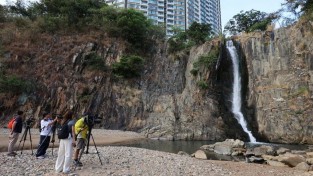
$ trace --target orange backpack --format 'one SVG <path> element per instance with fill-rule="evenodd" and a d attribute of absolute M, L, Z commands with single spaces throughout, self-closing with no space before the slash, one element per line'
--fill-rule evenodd
<path fill-rule="evenodd" d="M 13 128 L 13 124 L 15 121 L 15 117 L 14 117 L 9 121 L 8 125 L 8 129 L 12 129 Z"/>

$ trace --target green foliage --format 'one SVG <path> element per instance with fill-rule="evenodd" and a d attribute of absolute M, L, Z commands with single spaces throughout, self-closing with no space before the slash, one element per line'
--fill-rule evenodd
<path fill-rule="evenodd" d="M 202 89 L 208 89 L 209 87 L 208 83 L 205 81 L 201 80 L 197 82 L 197 85 Z"/>
<path fill-rule="evenodd" d="M 171 37 L 168 41 L 169 46 L 168 51 L 170 53 L 174 53 L 185 49 L 188 48 L 187 37 L 186 33 L 182 31 Z"/>
<path fill-rule="evenodd" d="M 187 37 L 196 44 L 199 45 L 199 44 L 203 44 L 206 40 L 211 34 L 212 33 L 212 29 L 210 24 L 202 24 L 195 22 L 193 22 L 191 26 L 189 28 L 186 33 L 187 33 Z"/>
<path fill-rule="evenodd" d="M 118 34 L 119 35 L 130 43 L 134 45 L 134 47 L 138 47 L 143 44 L 144 40 L 147 38 L 149 29 L 152 24 L 144 15 L 142 12 L 137 11 L 133 9 L 126 9 L 121 11 L 118 15 L 117 20 L 117 28 L 119 29 Z"/>
<path fill-rule="evenodd" d="M 7 21 L 8 9 L 4 6 L 0 5 L 0 23 L 5 22 Z"/>
<path fill-rule="evenodd" d="M 132 9 L 119 9 L 110 7 L 102 0 L 42 0 L 25 5 L 22 0 L 19 0 L 9 8 L 11 16 L 14 18 L 19 18 L 19 26 L 24 26 L 21 20 L 30 19 L 35 22 L 34 24 L 38 25 L 41 32 L 55 33 L 59 31 L 69 31 L 76 30 L 83 31 L 93 29 L 98 29 L 103 30 L 108 33 L 110 37 L 115 37 L 125 39 L 130 45 L 132 51 L 137 50 L 143 50 L 153 45 L 153 40 L 158 39 L 164 39 L 165 35 L 165 31 L 163 27 L 153 25 L 151 21 L 147 19 L 143 13 Z"/>
<path fill-rule="evenodd" d="M 275 18 L 278 18 L 276 16 L 267 14 L 267 13 L 254 10 L 243 12 L 242 10 L 240 13 L 236 15 L 228 22 L 224 28 L 224 33 L 228 33 L 234 35 L 235 35 L 242 32 L 246 32 L 248 33 L 257 30 L 262 30 L 266 29 L 266 26 L 272 22 Z"/>
<path fill-rule="evenodd" d="M 88 69 L 89 68 L 93 70 L 106 71 L 108 70 L 108 69 L 103 58 L 96 54 L 96 53 L 93 52 L 85 56 L 85 63 Z"/>
<path fill-rule="evenodd" d="M 168 51 L 169 53 L 173 53 L 187 49 L 195 45 L 198 45 L 204 43 L 210 36 L 211 38 L 212 31 L 211 26 L 207 24 L 200 24 L 196 22 L 193 22 L 189 29 L 185 31 L 178 29 L 174 28 L 173 30 L 175 34 L 168 40 L 169 46 Z"/>
<path fill-rule="evenodd" d="M 286 1 L 283 5 L 286 7 L 287 11 L 294 13 L 295 15 L 299 15 L 301 13 L 308 14 L 313 12 L 313 1 L 311 0 L 284 0 Z"/>
<path fill-rule="evenodd" d="M 196 62 L 193 63 L 193 69 L 191 70 L 193 75 L 199 73 L 197 72 L 201 69 L 199 68 L 209 68 L 218 60 L 219 52 L 217 48 L 213 48 L 207 55 L 203 55 L 198 58 Z"/>
<path fill-rule="evenodd" d="M 196 76 L 198 74 L 199 70 L 199 68 L 194 68 L 189 72 L 194 76 Z"/>
<path fill-rule="evenodd" d="M 29 93 L 33 92 L 36 88 L 35 83 L 31 81 L 27 80 L 24 80 L 16 76 L 7 76 L 1 75 L 0 80 L 0 92 L 3 93 L 8 93 L 8 92 L 16 94 L 23 93 Z"/>
<path fill-rule="evenodd" d="M 144 59 L 139 56 L 131 55 L 133 56 L 123 56 L 120 61 L 120 62 L 112 64 L 112 70 L 115 75 L 120 76 L 126 78 L 130 78 L 139 77 L 144 65 Z"/>

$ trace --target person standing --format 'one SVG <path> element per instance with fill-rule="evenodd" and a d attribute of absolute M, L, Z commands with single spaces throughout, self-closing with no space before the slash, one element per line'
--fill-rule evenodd
<path fill-rule="evenodd" d="M 39 159 L 44 159 L 45 157 L 46 151 L 49 146 L 50 138 L 52 130 L 52 126 L 55 121 L 56 123 L 56 120 L 52 120 L 51 118 L 51 114 L 47 112 L 43 113 L 43 118 L 40 123 L 41 132 L 40 133 L 40 140 L 36 155 L 36 158 Z"/>
<path fill-rule="evenodd" d="M 73 123 L 69 123 L 73 118 L 73 113 L 72 111 L 68 111 L 64 116 L 64 118 L 58 117 L 57 118 L 57 122 L 61 125 L 58 130 L 59 133 L 59 129 L 66 129 L 68 134 L 68 137 L 64 139 L 60 139 L 59 149 L 58 152 L 58 156 L 56 161 L 55 168 L 56 172 L 59 173 L 63 171 L 64 174 L 69 174 L 70 172 L 70 167 L 72 159 L 73 151 L 73 146 L 75 146 L 75 141 L 72 139 L 76 137 L 75 136 L 74 130 Z M 59 134 L 58 132 L 58 137 L 60 138 Z M 65 126 L 66 128 L 63 127 Z"/>
<path fill-rule="evenodd" d="M 75 132 L 77 136 L 77 140 L 76 149 L 74 155 L 74 164 L 77 166 L 83 166 L 83 165 L 79 160 L 79 154 L 82 149 L 83 151 L 87 143 L 87 139 L 88 127 L 87 123 L 88 117 L 88 115 L 85 115 L 85 116 L 79 119 L 75 124 Z"/>
<path fill-rule="evenodd" d="M 19 135 L 22 131 L 23 123 L 22 117 L 23 113 L 23 111 L 18 111 L 16 117 L 15 115 L 14 120 L 11 131 L 10 132 L 9 140 L 8 151 L 8 156 L 14 156 L 18 154 L 15 152 L 14 151 L 14 147 L 18 139 Z"/>

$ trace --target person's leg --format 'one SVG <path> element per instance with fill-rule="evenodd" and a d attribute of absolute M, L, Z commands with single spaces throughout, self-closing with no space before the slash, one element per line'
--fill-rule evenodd
<path fill-rule="evenodd" d="M 66 141 L 65 144 L 65 160 L 63 168 L 63 172 L 65 173 L 69 173 L 70 172 L 70 168 L 72 159 L 72 149 L 73 151 L 72 142 L 72 138 L 64 140 Z"/>
<path fill-rule="evenodd" d="M 50 141 L 50 136 L 47 136 L 43 142 L 43 155 L 47 154 L 46 153 L 47 148 L 48 149 Z"/>
<path fill-rule="evenodd" d="M 79 161 L 77 161 L 81 158 L 79 158 L 80 156 L 80 152 L 84 152 L 83 151 L 85 144 L 84 139 L 80 138 L 77 139 L 76 149 L 74 157 L 74 164 L 78 166 L 82 166 L 82 163 Z"/>
<path fill-rule="evenodd" d="M 61 139 L 60 142 L 59 146 L 58 155 L 56 162 L 55 167 L 56 172 L 62 172 L 62 170 L 64 162 L 65 156 L 64 157 L 65 153 L 65 143 L 63 139 Z"/>
<path fill-rule="evenodd" d="M 10 138 L 8 148 L 8 153 L 11 154 L 14 152 L 14 147 L 18 139 L 19 135 L 19 133 L 15 133 L 15 131 L 11 137 L 10 135 Z"/>
<path fill-rule="evenodd" d="M 44 146 L 43 142 L 46 136 L 40 135 L 40 140 L 37 151 L 36 156 L 37 157 L 44 155 L 43 154 L 43 150 Z"/>

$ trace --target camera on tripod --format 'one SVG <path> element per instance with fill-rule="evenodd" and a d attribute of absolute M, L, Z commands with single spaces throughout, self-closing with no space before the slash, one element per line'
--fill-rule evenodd
<path fill-rule="evenodd" d="M 96 124 L 100 124 L 101 122 L 101 118 L 96 115 L 86 115 L 84 121 L 90 129 L 92 127 Z"/>
<path fill-rule="evenodd" d="M 35 121 L 35 118 L 31 116 L 32 117 L 27 118 L 25 122 L 26 127 L 31 127 Z"/>

